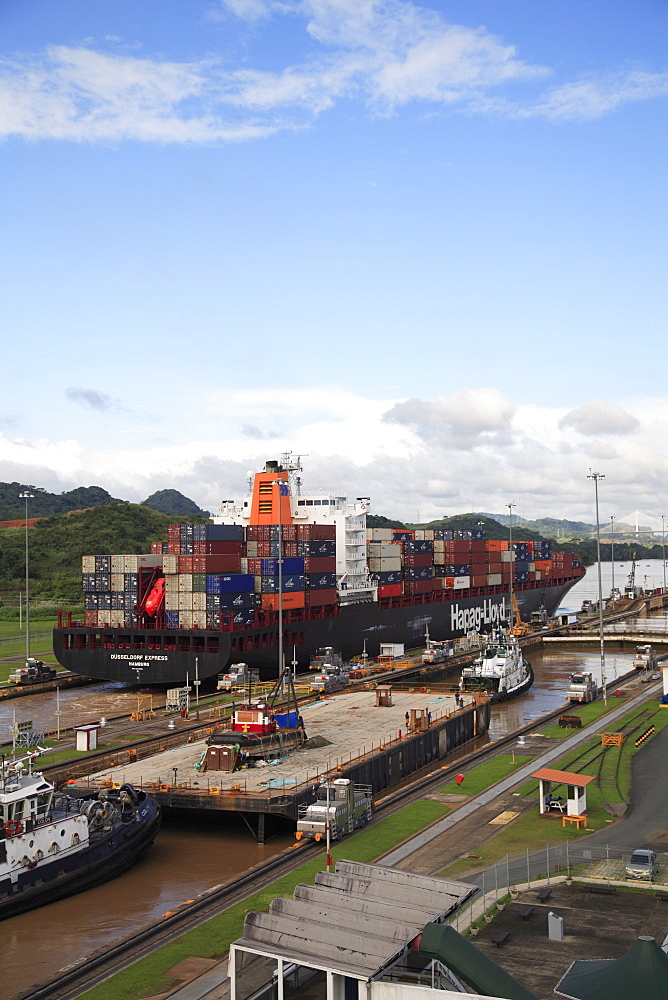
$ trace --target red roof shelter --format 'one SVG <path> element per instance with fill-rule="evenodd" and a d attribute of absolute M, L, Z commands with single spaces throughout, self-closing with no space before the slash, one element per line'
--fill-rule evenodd
<path fill-rule="evenodd" d="M 583 817 L 586 812 L 586 786 L 595 778 L 591 776 L 549 768 L 541 768 L 530 776 L 539 779 L 540 801 L 540 815 L 557 811 L 565 815 L 575 817 Z M 551 794 L 553 785 L 567 785 L 567 796 L 566 801 L 558 797 L 553 799 Z"/>

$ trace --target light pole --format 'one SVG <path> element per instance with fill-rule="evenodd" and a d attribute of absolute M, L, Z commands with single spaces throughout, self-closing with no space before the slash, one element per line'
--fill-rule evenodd
<path fill-rule="evenodd" d="M 611 525 L 611 570 L 612 574 L 611 585 L 611 597 L 615 600 L 614 570 L 614 527 L 615 515 L 610 515 Z"/>
<path fill-rule="evenodd" d="M 662 551 L 663 573 L 663 587 L 664 593 L 666 590 L 666 569 L 665 546 L 665 525 L 666 515 L 661 515 L 662 523 Z"/>
<path fill-rule="evenodd" d="M 35 496 L 27 490 L 19 494 L 19 499 L 25 499 L 25 589 L 26 611 L 26 666 L 30 657 L 30 635 L 29 612 L 29 548 L 28 525 L 28 501 Z"/>
<path fill-rule="evenodd" d="M 511 561 L 510 564 L 510 615 L 511 635 L 514 628 L 513 586 L 513 580 L 515 569 L 515 563 L 512 538 L 512 513 L 513 507 L 517 505 L 509 502 L 506 506 L 509 508 L 509 548 Z"/>
<path fill-rule="evenodd" d="M 598 576 L 599 606 L 600 650 L 601 664 L 601 677 L 604 703 L 607 707 L 607 695 L 605 671 L 605 660 L 604 641 L 603 618 L 602 587 L 601 565 L 600 542 L 599 504 L 598 497 L 598 484 L 599 480 L 603 480 L 605 476 L 596 472 L 592 472 L 590 468 L 590 472 L 587 478 L 593 480 L 595 485 L 596 526 L 597 544 Z"/>

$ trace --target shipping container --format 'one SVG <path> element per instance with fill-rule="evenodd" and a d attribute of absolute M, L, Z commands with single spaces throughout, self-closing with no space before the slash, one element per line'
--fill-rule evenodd
<path fill-rule="evenodd" d="M 289 593 L 283 593 L 282 598 L 282 606 L 284 610 L 295 608 L 303 608 L 305 605 L 305 595 L 303 590 L 299 591 L 293 591 Z M 279 606 L 280 598 L 278 593 L 263 593 L 261 607 L 265 610 L 279 610 Z"/>

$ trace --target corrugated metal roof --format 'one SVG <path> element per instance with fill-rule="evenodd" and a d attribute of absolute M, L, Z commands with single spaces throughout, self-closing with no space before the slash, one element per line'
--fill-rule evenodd
<path fill-rule="evenodd" d="M 547 768 L 542 768 L 532 774 L 531 777 L 556 782 L 568 784 L 579 787 L 584 787 L 594 780 L 594 776 L 589 776 L 570 772 Z"/>
<path fill-rule="evenodd" d="M 297 886 L 294 899 L 275 898 L 268 913 L 254 911 L 246 915 L 243 937 L 234 942 L 232 947 L 366 980 L 371 980 L 402 955 L 427 923 L 441 919 L 477 890 L 468 884 L 413 874 L 385 866 L 339 861 L 334 873 L 318 873 L 315 887 Z"/>

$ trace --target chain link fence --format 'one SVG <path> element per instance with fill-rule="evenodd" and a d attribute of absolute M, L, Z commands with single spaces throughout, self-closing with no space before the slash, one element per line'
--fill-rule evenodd
<path fill-rule="evenodd" d="M 551 880 L 568 878 L 594 880 L 603 884 L 630 885 L 668 890 L 668 856 L 659 854 L 659 865 L 652 881 L 626 878 L 626 866 L 632 852 L 612 846 L 597 847 L 568 842 L 534 851 L 527 850 L 525 855 L 509 856 L 487 869 L 465 878 L 468 884 L 476 885 L 480 891 L 461 909 L 451 916 L 450 923 L 461 933 L 493 907 L 514 897 L 519 891 L 550 884 Z"/>

